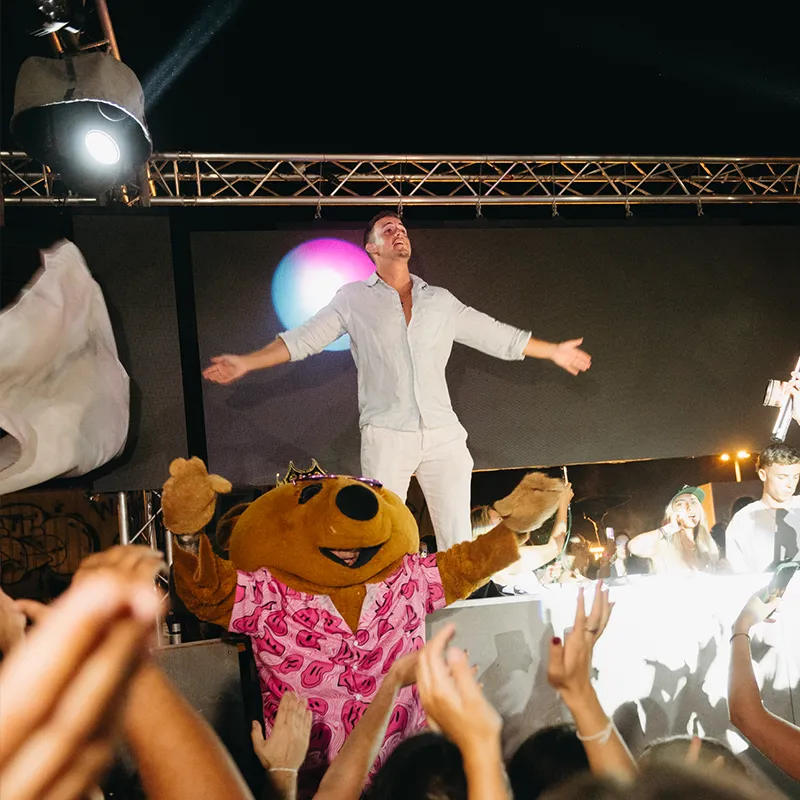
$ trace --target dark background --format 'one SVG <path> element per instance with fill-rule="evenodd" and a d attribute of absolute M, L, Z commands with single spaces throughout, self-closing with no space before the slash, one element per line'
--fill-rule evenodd
<path fill-rule="evenodd" d="M 623 227 L 456 229 L 412 228 L 412 270 L 433 284 L 446 286 L 462 301 L 545 339 L 557 341 L 582 335 L 595 363 L 588 373 L 576 378 L 550 364 L 537 361 L 503 362 L 456 344 L 447 373 L 454 407 L 467 431 L 477 470 L 708 455 L 732 447 L 755 450 L 768 435 L 774 415 L 760 406 L 768 377 L 787 374 L 796 359 L 797 299 L 800 294 L 800 229 L 787 227 Z M 303 361 L 252 375 L 227 388 L 206 383 L 204 394 L 210 466 L 240 484 L 268 484 L 291 458 L 306 464 L 315 456 L 326 469 L 351 473 L 360 469 L 355 369 L 349 352 L 326 352 Z M 270 305 L 270 283 L 274 269 L 287 252 L 312 236 L 303 231 L 196 233 L 192 240 L 201 361 L 221 352 L 248 352 L 263 346 L 283 330 Z M 337 236 L 358 243 L 361 231 L 314 231 L 313 236 Z"/>
<path fill-rule="evenodd" d="M 720 4 L 638 6 L 603 4 L 589 10 L 577 4 L 523 4 L 507 2 L 466 6 L 405 3 L 398 7 L 297 6 L 241 0 L 108 0 L 122 59 L 137 73 L 145 89 L 148 119 L 157 151 L 284 153 L 394 153 L 788 155 L 800 153 L 800 62 L 797 57 L 797 17 L 792 5 L 751 7 L 742 15 Z M 8 129 L 17 69 L 27 54 L 50 55 L 49 45 L 26 34 L 28 0 L 3 0 L 0 144 L 11 147 Z"/>

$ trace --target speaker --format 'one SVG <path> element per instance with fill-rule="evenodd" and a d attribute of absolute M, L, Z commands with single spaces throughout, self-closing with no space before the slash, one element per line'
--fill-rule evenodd
<path fill-rule="evenodd" d="M 170 460 L 187 453 L 186 424 L 169 218 L 165 216 L 75 214 L 73 221 L 75 242 L 81 250 L 91 272 L 103 290 L 121 361 L 131 378 L 131 416 L 127 447 L 119 458 L 92 473 L 94 491 L 105 492 L 159 488 L 168 475 Z"/>

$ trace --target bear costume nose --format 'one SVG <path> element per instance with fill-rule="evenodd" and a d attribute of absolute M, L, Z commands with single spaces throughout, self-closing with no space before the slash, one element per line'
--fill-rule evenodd
<path fill-rule="evenodd" d="M 369 489 L 363 486 L 355 485 L 350 485 L 341 489 L 337 494 L 335 502 L 340 511 L 348 518 L 361 521 L 367 521 L 372 519 L 377 515 L 379 507 L 376 495 Z"/>

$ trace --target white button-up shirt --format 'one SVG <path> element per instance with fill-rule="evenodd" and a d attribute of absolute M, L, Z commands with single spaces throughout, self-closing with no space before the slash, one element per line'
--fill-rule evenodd
<path fill-rule="evenodd" d="M 350 334 L 352 354 L 357 367 L 360 424 L 405 431 L 442 427 L 459 422 L 452 408 L 445 376 L 445 370 L 454 340 L 504 360 L 521 360 L 531 334 L 501 322 L 460 302 L 446 289 L 430 285 L 412 274 L 412 318 L 407 326 L 398 292 L 373 273 L 367 280 L 343 285 L 330 303 L 300 327 L 280 334 L 294 362 L 319 352 L 345 333 Z"/>

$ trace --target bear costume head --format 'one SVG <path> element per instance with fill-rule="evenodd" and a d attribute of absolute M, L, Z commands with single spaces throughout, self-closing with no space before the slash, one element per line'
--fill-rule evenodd
<path fill-rule="evenodd" d="M 235 507 L 221 520 L 217 530 L 218 544 L 227 550 L 237 569 L 252 572 L 264 567 L 289 586 L 306 590 L 312 586 L 325 590 L 373 582 L 381 576 L 396 569 L 405 555 L 419 552 L 419 537 L 416 523 L 408 508 L 397 496 L 374 481 L 342 476 L 313 474 L 276 487 L 244 507 Z"/>

